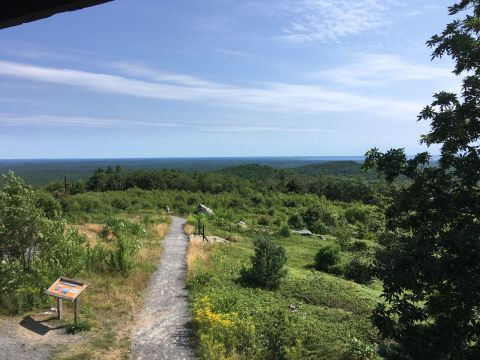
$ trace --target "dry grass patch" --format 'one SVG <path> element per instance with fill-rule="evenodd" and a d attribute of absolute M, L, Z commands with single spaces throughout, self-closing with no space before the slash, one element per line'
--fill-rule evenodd
<path fill-rule="evenodd" d="M 158 236 L 162 238 L 165 237 L 168 231 L 168 224 L 164 223 L 160 224 L 157 224 L 153 226 L 154 230 Z"/>
<path fill-rule="evenodd" d="M 201 242 L 195 241 L 191 241 L 188 246 L 187 261 L 187 266 L 188 276 L 194 276 L 196 272 L 196 265 L 198 262 L 202 263 L 206 261 L 208 257 L 208 253 L 206 247 L 206 245 Z"/>
<path fill-rule="evenodd" d="M 98 235 L 102 230 L 104 226 L 104 224 L 89 223 L 84 223 L 86 224 L 73 225 L 69 225 L 67 226 L 67 230 L 71 229 L 74 225 L 77 228 L 79 233 L 86 236 L 89 246 L 93 246 L 97 243 L 97 239 Z"/>
<path fill-rule="evenodd" d="M 184 229 L 184 233 L 188 236 L 193 235 L 195 232 L 195 227 L 193 225 L 189 224 L 185 224 Z"/>

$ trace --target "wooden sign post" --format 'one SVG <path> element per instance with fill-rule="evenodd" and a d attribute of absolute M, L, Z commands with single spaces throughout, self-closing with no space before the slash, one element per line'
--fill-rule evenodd
<path fill-rule="evenodd" d="M 88 285 L 88 283 L 81 281 L 67 278 L 63 277 L 60 277 L 50 286 L 46 292 L 47 294 L 56 298 L 57 300 L 57 305 L 58 319 L 62 319 L 63 308 L 62 307 L 62 301 L 65 300 L 74 301 L 74 319 L 75 325 L 78 325 L 79 317 L 79 296 L 85 289 Z"/>

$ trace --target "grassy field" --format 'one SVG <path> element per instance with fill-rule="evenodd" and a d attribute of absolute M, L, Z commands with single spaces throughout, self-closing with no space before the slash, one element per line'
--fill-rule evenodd
<path fill-rule="evenodd" d="M 285 238 L 274 236 L 275 243 L 286 247 L 288 275 L 277 291 L 270 291 L 242 286 L 238 281 L 240 270 L 243 266 L 248 266 L 250 257 L 253 253 L 254 232 L 245 229 L 231 236 L 237 241 L 224 244 L 190 243 L 188 258 L 188 286 L 191 306 L 194 316 L 197 346 L 202 359 L 376 359 L 375 348 L 377 335 L 369 319 L 372 310 L 380 296 L 380 284 L 374 282 L 368 286 L 360 285 L 348 280 L 312 269 L 313 258 L 322 242 L 336 242 L 333 237 L 323 240 L 295 235 Z M 220 229 L 209 226 L 209 234 L 226 233 Z M 346 260 L 352 255 L 345 251 L 341 256 Z"/>
<path fill-rule="evenodd" d="M 87 280 L 90 285 L 81 298 L 81 320 L 88 323 L 91 327 L 90 331 L 83 334 L 84 340 L 75 343 L 62 349 L 54 355 L 53 359 L 129 359 L 131 343 L 131 334 L 135 321 L 135 317 L 142 305 L 143 296 L 151 274 L 155 271 L 161 252 L 161 240 L 166 234 L 168 227 L 167 219 L 159 216 L 150 216 L 150 225 L 146 226 L 146 235 L 143 239 L 143 244 L 135 259 L 136 265 L 133 271 L 126 275 L 107 273 L 96 273 L 84 270 L 78 277 Z M 79 230 L 86 235 L 90 243 L 102 241 L 106 247 L 110 246 L 108 240 L 103 240 L 95 235 L 102 229 L 102 224 L 79 224 Z M 73 311 L 69 302 L 65 302 L 65 322 L 71 324 Z M 131 220 L 140 220 L 143 216 L 136 214 L 122 214 Z"/>

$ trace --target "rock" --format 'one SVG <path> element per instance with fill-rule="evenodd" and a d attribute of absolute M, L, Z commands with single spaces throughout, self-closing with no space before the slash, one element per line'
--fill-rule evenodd
<path fill-rule="evenodd" d="M 228 243 L 229 241 L 225 239 L 218 236 L 206 236 L 204 239 L 202 235 L 191 235 L 189 236 L 189 240 L 190 242 L 203 243 Z"/>
<path fill-rule="evenodd" d="M 322 235 L 318 235 L 318 237 L 322 240 L 326 240 L 327 239 L 326 236 Z"/>
<path fill-rule="evenodd" d="M 207 213 L 209 215 L 214 215 L 214 214 L 213 210 L 206 206 L 202 204 L 200 204 L 197 206 L 196 213 L 202 213 L 200 212 Z"/>
<path fill-rule="evenodd" d="M 313 233 L 310 231 L 306 229 L 302 229 L 304 230 L 293 230 L 292 233 L 297 234 L 303 236 L 309 237 L 313 236 Z"/>
<path fill-rule="evenodd" d="M 237 226 L 241 228 L 246 228 L 248 227 L 245 222 L 241 221 L 240 221 L 236 223 Z"/>
<path fill-rule="evenodd" d="M 293 304 L 289 306 L 289 310 L 292 312 L 296 312 L 297 310 L 297 309 L 296 305 L 293 305 Z"/>

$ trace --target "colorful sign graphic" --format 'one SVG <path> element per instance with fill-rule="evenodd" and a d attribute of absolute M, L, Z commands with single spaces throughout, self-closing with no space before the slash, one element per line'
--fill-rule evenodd
<path fill-rule="evenodd" d="M 72 301 L 76 299 L 83 291 L 88 285 L 87 283 L 80 281 L 61 277 L 55 281 L 49 288 L 46 292 L 49 295 L 63 299 Z"/>

